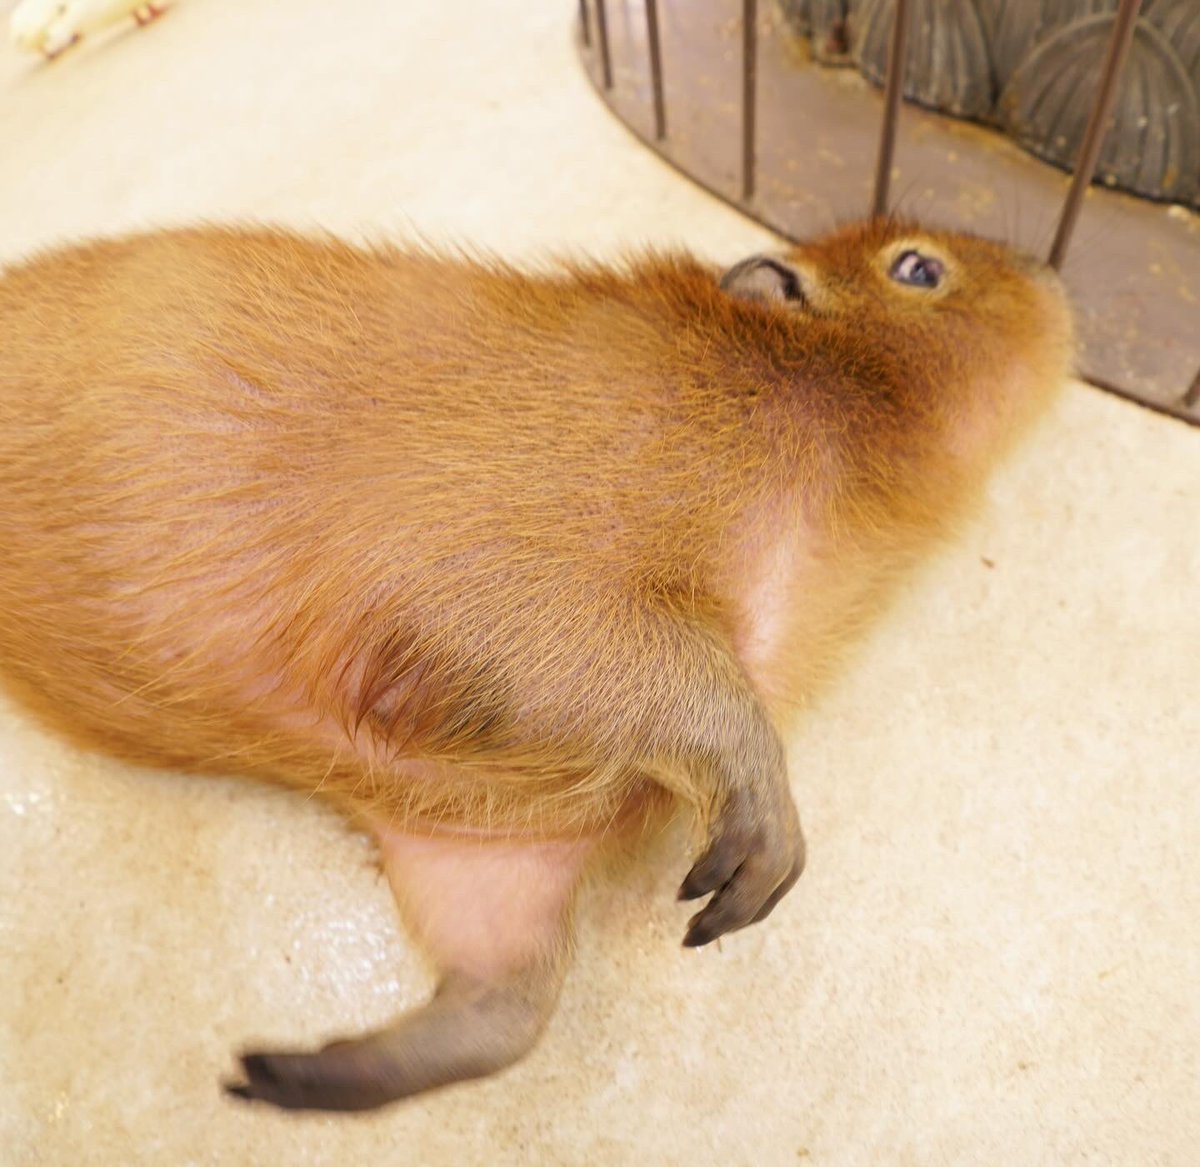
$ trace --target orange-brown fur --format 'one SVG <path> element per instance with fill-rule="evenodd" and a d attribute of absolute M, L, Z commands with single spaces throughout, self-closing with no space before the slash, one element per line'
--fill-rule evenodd
<path fill-rule="evenodd" d="M 819 314 L 774 308 L 725 295 L 710 269 L 685 256 L 644 256 L 620 270 L 578 265 L 530 276 L 493 261 L 354 247 L 270 231 L 204 229 L 163 232 L 54 252 L 7 271 L 0 285 L 0 597 L 0 669 L 37 714 L 77 741 L 138 763 L 252 775 L 289 783 L 402 822 L 417 818 L 551 834 L 601 827 L 649 775 L 689 795 L 670 758 L 645 756 L 656 703 L 674 698 L 673 629 L 682 620 L 731 653 L 755 636 L 746 571 L 791 531 L 806 565 L 785 585 L 793 611 L 784 637 L 761 652 L 752 681 L 777 709 L 805 698 L 902 570 L 963 511 L 993 459 L 1063 376 L 1070 331 L 1056 291 L 1040 288 L 996 245 L 956 238 L 958 286 L 944 300 L 894 294 L 872 264 L 877 248 L 917 228 L 878 221 L 790 253 L 820 278 Z"/>
<path fill-rule="evenodd" d="M 818 688 L 903 573 L 965 513 L 986 472 L 1062 381 L 1070 355 L 1070 319 L 1056 279 L 990 243 L 875 221 L 719 275 L 687 256 L 644 256 L 619 269 L 580 265 L 523 275 L 497 262 L 344 245 L 268 231 L 202 229 L 158 233 L 53 252 L 4 273 L 0 292 L 0 674 L 40 717 L 78 742 L 142 764 L 258 776 L 326 795 L 373 830 L 400 906 L 440 974 L 433 999 L 377 1032 L 307 1052 L 248 1052 L 231 1094 L 290 1108 L 367 1109 L 505 1067 L 531 1049 L 552 1013 L 568 962 L 572 895 L 597 838 L 671 792 L 693 808 L 706 845 L 680 888 L 682 899 L 709 897 L 683 941 L 696 946 L 763 919 L 800 876 L 805 848 L 787 780 L 779 722 Z M 945 268 L 933 288 L 896 283 L 893 263 L 918 248 Z"/>

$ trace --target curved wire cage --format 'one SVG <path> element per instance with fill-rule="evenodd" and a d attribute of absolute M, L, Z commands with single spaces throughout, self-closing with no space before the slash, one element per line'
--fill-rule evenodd
<path fill-rule="evenodd" d="M 943 226 L 987 234 L 1046 257 L 1070 287 L 1080 325 L 1080 374 L 1098 386 L 1200 425 L 1200 214 L 1186 205 L 1151 201 L 1092 183 L 1118 104 L 1123 71 L 1136 38 L 1146 36 L 1140 0 L 1121 0 L 1106 22 L 1102 61 L 1090 76 L 1086 123 L 1070 177 L 991 130 L 908 104 L 900 117 L 907 70 L 922 53 L 927 27 L 913 30 L 913 11 L 923 0 L 873 0 L 876 10 L 888 3 L 890 24 L 878 55 L 883 95 L 857 75 L 821 68 L 776 7 L 749 0 L 579 0 L 578 39 L 584 67 L 609 108 L 641 139 L 694 180 L 783 236 L 798 239 L 846 218 L 902 209 Z M 792 0 L 815 22 L 822 0 Z M 947 55 L 923 52 L 939 68 Z"/>

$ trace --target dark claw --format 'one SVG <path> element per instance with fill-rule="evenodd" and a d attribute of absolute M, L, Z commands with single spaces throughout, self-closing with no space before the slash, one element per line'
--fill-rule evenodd
<path fill-rule="evenodd" d="M 245 1054 L 241 1059 L 246 1082 L 225 1084 L 225 1091 L 230 1095 L 247 1101 L 269 1103 L 285 1109 L 322 1110 L 348 1110 L 369 1108 L 379 1104 L 367 1091 L 352 1089 L 335 1074 L 322 1074 L 320 1055 L 289 1055 Z"/>
<path fill-rule="evenodd" d="M 710 934 L 711 930 L 698 914 L 689 923 L 689 927 L 683 940 L 683 946 L 691 948 L 705 946 L 718 937 L 714 934 Z"/>
<path fill-rule="evenodd" d="M 737 930 L 748 925 L 751 921 L 753 906 L 746 903 L 744 889 L 735 885 L 722 888 L 701 912 L 691 919 L 683 944 L 688 947 L 699 947 L 711 942 L 727 932 Z"/>
<path fill-rule="evenodd" d="M 267 1102 L 280 1106 L 291 1108 L 302 1105 L 301 1096 L 304 1092 L 302 1084 L 296 1081 L 290 1081 L 286 1075 L 282 1079 L 273 1066 L 274 1059 L 268 1055 L 246 1054 L 241 1057 L 242 1068 L 246 1078 L 245 1082 L 225 1084 L 225 1091 L 232 1096 L 251 1102 Z"/>
<path fill-rule="evenodd" d="M 707 854 L 694 866 L 685 879 L 678 892 L 678 900 L 682 902 L 698 899 L 727 885 L 741 867 L 740 861 L 727 874 L 716 866 L 716 862 Z"/>
<path fill-rule="evenodd" d="M 409 1091 L 395 1089 L 370 1056 L 364 1058 L 361 1043 L 343 1040 L 314 1053 L 245 1054 L 240 1058 L 246 1081 L 225 1084 L 224 1089 L 229 1095 L 246 1101 L 268 1103 L 284 1109 L 295 1110 L 351 1112 L 376 1109 L 404 1097 Z"/>
<path fill-rule="evenodd" d="M 679 900 L 693 900 L 711 893 L 712 897 L 706 906 L 691 918 L 683 943 L 687 947 L 701 947 L 727 933 L 763 920 L 797 881 L 804 865 L 804 843 L 797 824 L 790 836 L 764 830 L 760 825 L 750 829 L 731 824 L 727 818 L 714 832 L 713 840 L 685 878 L 678 892 Z"/>
<path fill-rule="evenodd" d="M 704 854 L 697 860 L 681 885 L 678 895 L 680 901 L 694 900 L 725 887 L 736 878 L 747 857 L 755 852 L 761 844 L 760 838 L 749 838 L 739 831 L 719 830 L 715 839 Z"/>

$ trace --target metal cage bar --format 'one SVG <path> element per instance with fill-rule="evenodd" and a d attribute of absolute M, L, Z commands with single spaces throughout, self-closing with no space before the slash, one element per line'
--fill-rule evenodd
<path fill-rule="evenodd" d="M 1062 267 L 1097 164 L 1117 97 L 1120 78 L 1134 38 L 1143 0 L 1119 0 L 1096 94 L 1068 191 L 1061 205 L 1054 239 L 1046 261 L 1055 269 Z M 889 42 L 882 117 L 870 206 L 873 217 L 887 214 L 913 9 L 912 0 L 896 0 Z M 751 204 L 756 194 L 757 170 L 758 5 L 757 0 L 742 0 L 740 197 L 743 204 Z M 646 34 L 653 107 L 654 135 L 658 142 L 666 138 L 668 116 L 663 80 L 659 0 L 645 0 Z M 590 13 L 588 0 L 578 0 L 581 37 L 584 47 L 598 53 L 602 85 L 607 92 L 614 88 L 605 0 L 594 0 Z M 1194 414 L 1200 407 L 1200 369 L 1176 404 Z"/>
<path fill-rule="evenodd" d="M 606 6 L 606 0 L 595 0 L 596 29 L 600 52 L 603 84 L 606 90 L 611 90 L 613 86 L 611 59 L 608 32 Z"/>
<path fill-rule="evenodd" d="M 889 42 L 884 105 L 870 213 L 874 218 L 887 213 L 891 174 L 895 148 L 896 132 L 902 95 L 911 15 L 911 0 L 897 0 Z"/>
<path fill-rule="evenodd" d="M 1055 236 L 1048 257 L 1048 263 L 1056 269 L 1061 267 L 1082 206 L 1082 201 L 1091 182 L 1108 127 L 1108 123 L 1117 94 L 1117 85 L 1132 42 L 1142 0 L 1121 0 L 1108 47 L 1096 98 L 1093 104 L 1080 153 L 1074 168 L 1072 182 L 1062 208 Z"/>
<path fill-rule="evenodd" d="M 666 135 L 666 125 L 657 0 L 646 0 L 647 38 L 651 78 L 656 139 L 662 141 Z"/>
<path fill-rule="evenodd" d="M 754 197 L 755 188 L 756 140 L 757 38 L 757 0 L 743 0 L 742 74 L 742 199 L 748 202 Z"/>

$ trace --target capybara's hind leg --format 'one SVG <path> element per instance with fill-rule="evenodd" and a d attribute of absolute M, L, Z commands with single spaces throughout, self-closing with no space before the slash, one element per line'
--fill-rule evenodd
<path fill-rule="evenodd" d="M 379 827 L 384 866 L 406 921 L 440 973 L 433 999 L 387 1028 L 357 1039 L 336 1042 L 312 1053 L 250 1053 L 241 1058 L 246 1081 L 226 1087 L 232 1094 L 292 1109 L 367 1110 L 447 1084 L 488 1075 L 515 1062 L 533 1047 L 554 1010 L 571 951 L 571 903 L 590 842 L 498 842 L 461 836 L 418 837 Z"/>

